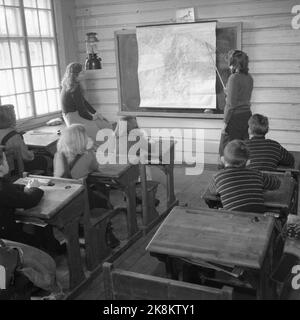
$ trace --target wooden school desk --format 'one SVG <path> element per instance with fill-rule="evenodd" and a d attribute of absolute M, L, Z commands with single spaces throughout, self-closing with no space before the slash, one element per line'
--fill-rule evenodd
<path fill-rule="evenodd" d="M 166 176 L 167 188 L 167 212 L 169 212 L 174 206 L 178 204 L 178 202 L 176 199 L 174 187 L 174 172 L 175 150 L 175 142 L 171 140 L 169 145 L 167 145 L 167 149 L 162 152 L 162 145 L 165 139 L 153 139 L 158 146 L 159 144 L 160 152 L 158 159 L 157 155 L 151 154 L 149 165 L 158 166 Z M 166 159 L 166 161 L 163 160 Z"/>
<path fill-rule="evenodd" d="M 277 209 L 279 210 L 287 215 L 291 212 L 292 202 L 296 186 L 296 181 L 294 180 L 289 172 L 284 173 L 276 173 L 275 175 L 281 180 L 281 184 L 279 190 L 268 190 L 264 192 L 265 206 L 269 209 Z"/>
<path fill-rule="evenodd" d="M 293 154 L 295 160 L 294 167 L 292 168 L 284 166 L 280 166 L 276 169 L 279 171 L 286 172 L 291 172 L 292 176 L 294 177 L 297 184 L 295 191 L 295 196 L 294 194 L 295 199 L 294 204 L 295 208 L 293 211 L 294 214 L 298 214 L 300 211 L 300 194 L 299 189 L 300 179 L 300 152 L 292 151 L 291 154 Z"/>
<path fill-rule="evenodd" d="M 45 126 L 37 128 L 37 129 L 26 132 L 23 136 L 25 144 L 31 149 L 38 151 L 42 153 L 45 153 L 53 155 L 55 153 L 56 149 L 56 144 L 59 138 L 59 132 L 63 131 L 64 125 L 59 125 L 61 126 Z"/>
<path fill-rule="evenodd" d="M 271 271 L 272 247 L 272 235 L 274 228 L 274 218 L 252 213 L 248 213 L 232 212 L 220 210 L 215 210 L 203 208 L 199 209 L 189 209 L 181 207 L 175 207 L 162 224 L 146 248 L 150 253 L 166 263 L 167 270 L 176 278 L 172 270 L 172 258 L 182 258 L 205 263 L 215 263 L 222 266 L 229 266 L 242 268 L 259 280 L 256 282 L 257 292 L 257 298 L 261 299 L 265 299 L 272 296 L 272 287 L 269 282 L 269 276 Z"/>
<path fill-rule="evenodd" d="M 18 220 L 25 222 L 32 221 L 43 222 L 57 228 L 63 233 L 66 240 L 69 272 L 70 274 L 69 284 L 70 282 L 70 289 L 72 289 L 79 285 L 85 278 L 80 253 L 80 248 L 78 231 L 79 227 L 79 221 L 85 210 L 85 189 L 83 185 L 76 183 L 72 180 L 56 178 L 46 178 L 40 177 L 30 176 L 27 178 L 23 178 L 16 181 L 17 184 L 27 184 L 29 178 L 38 178 L 41 184 L 42 184 L 40 188 L 44 190 L 44 195 L 41 201 L 36 207 L 26 210 L 18 210 L 16 214 L 19 216 Z M 46 186 L 50 180 L 54 185 L 52 186 Z"/>
<path fill-rule="evenodd" d="M 151 153 L 145 161 L 141 161 L 140 168 L 140 174 L 142 191 L 143 211 L 143 216 L 144 226 L 148 231 L 154 225 L 161 220 L 171 211 L 174 206 L 178 205 L 178 200 L 176 200 L 175 192 L 174 187 L 174 168 L 175 148 L 175 144 L 173 140 L 169 144 L 165 145 L 164 150 L 162 150 L 162 139 L 153 139 L 153 141 L 156 145 L 155 148 L 159 148 L 159 152 L 155 152 Z M 151 219 L 148 210 L 147 187 L 146 164 L 152 166 L 157 166 L 164 173 L 166 177 L 167 193 L 167 197 L 166 210 L 160 215 L 157 214 L 156 218 L 152 217 Z M 153 219 L 150 223 L 146 224 L 145 221 L 149 221 Z"/>
<path fill-rule="evenodd" d="M 290 151 L 290 153 L 294 156 L 295 162 L 293 167 L 280 166 L 276 169 L 279 171 L 290 171 L 299 174 L 300 172 L 300 152 L 294 151 Z"/>
<path fill-rule="evenodd" d="M 267 208 L 267 210 L 274 211 L 272 210 L 279 211 L 287 215 L 289 212 L 292 203 L 291 203 L 295 188 L 295 182 L 290 173 L 273 172 L 270 174 L 278 176 L 281 181 L 281 184 L 279 190 L 268 190 L 264 192 L 265 205 Z M 208 200 L 212 201 L 217 204 L 218 202 L 221 207 L 221 201 L 219 196 L 211 193 L 208 187 L 202 197 L 204 200 Z"/>
<path fill-rule="evenodd" d="M 127 229 L 129 238 L 136 234 L 138 230 L 136 214 L 136 182 L 138 181 L 139 173 L 139 166 L 137 165 L 125 164 L 127 165 L 113 164 L 109 164 L 105 165 L 101 165 L 99 172 L 95 172 L 90 174 L 88 178 L 88 184 L 92 183 L 97 184 L 97 182 L 104 183 L 115 187 L 121 190 L 125 193 L 127 205 Z"/>

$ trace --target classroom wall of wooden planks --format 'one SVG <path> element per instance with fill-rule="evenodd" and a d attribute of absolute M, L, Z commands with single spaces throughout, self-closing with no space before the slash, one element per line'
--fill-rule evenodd
<path fill-rule="evenodd" d="M 216 19 L 221 22 L 242 22 L 242 48 L 250 57 L 250 71 L 254 78 L 254 90 L 252 100 L 252 111 L 262 113 L 269 117 L 271 130 L 269 137 L 277 140 L 290 150 L 300 151 L 300 29 L 294 30 L 291 25 L 293 14 L 291 13 L 293 6 L 298 5 L 300 0 L 159 0 L 75 0 L 75 9 L 76 33 L 78 42 L 77 51 L 77 57 L 82 64 L 85 60 L 85 33 L 94 31 L 98 33 L 100 41 L 99 45 L 100 55 L 103 60 L 103 70 L 87 71 L 87 78 L 88 96 L 91 103 L 106 116 L 110 119 L 117 119 L 118 105 L 118 94 L 116 72 L 116 60 L 114 42 L 114 31 L 122 29 L 132 29 L 137 25 L 175 22 L 176 10 L 183 7 L 194 7 L 196 19 Z M 220 133 L 222 126 L 222 120 L 196 119 L 152 118 L 144 117 L 139 119 L 139 123 L 144 127 L 158 126 L 180 128 L 205 128 L 205 160 L 209 163 L 215 163 L 217 159 L 218 146 Z"/>

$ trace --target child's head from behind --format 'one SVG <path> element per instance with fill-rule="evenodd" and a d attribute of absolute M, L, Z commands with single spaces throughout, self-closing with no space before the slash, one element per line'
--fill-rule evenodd
<path fill-rule="evenodd" d="M 239 140 L 233 140 L 227 144 L 224 150 L 224 158 L 226 166 L 228 166 L 240 168 L 245 167 L 247 162 L 249 158 L 249 153 L 248 149 L 246 145 L 243 141 Z"/>
<path fill-rule="evenodd" d="M 267 117 L 260 114 L 255 114 L 249 119 L 248 123 L 249 127 L 249 134 L 255 136 L 264 136 L 268 133 L 269 129 L 269 122 Z"/>
<path fill-rule="evenodd" d="M 88 140 L 88 136 L 86 130 L 84 126 L 79 124 L 73 124 L 64 130 L 59 140 L 57 147 L 58 152 L 63 153 L 67 155 L 78 155 L 85 153 L 87 150 Z"/>
<path fill-rule="evenodd" d="M 4 105 L 0 106 L 0 129 L 15 128 L 16 124 L 16 117 L 14 107 L 13 105 Z"/>

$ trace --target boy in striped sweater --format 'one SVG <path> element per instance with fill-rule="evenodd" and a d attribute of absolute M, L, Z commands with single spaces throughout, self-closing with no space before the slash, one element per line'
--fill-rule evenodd
<path fill-rule="evenodd" d="M 220 195 L 223 208 L 227 210 L 238 211 L 242 211 L 263 213 L 265 211 L 263 191 L 266 190 L 274 190 L 280 188 L 280 180 L 273 176 L 267 175 L 255 170 L 246 167 L 249 156 L 249 152 L 244 142 L 240 140 L 233 140 L 227 144 L 224 151 L 225 169 L 218 172 L 214 177 L 209 189 L 211 193 Z"/>
<path fill-rule="evenodd" d="M 276 170 L 277 166 L 280 165 L 291 167 L 293 167 L 294 163 L 294 158 L 292 154 L 291 154 L 277 142 L 273 140 L 264 138 L 269 130 L 269 125 L 268 118 L 262 115 L 258 114 L 254 114 L 249 120 L 249 133 L 250 139 L 245 142 L 249 151 L 250 155 L 249 159 L 250 161 L 249 168 L 254 169 L 261 171 L 272 171 Z"/>

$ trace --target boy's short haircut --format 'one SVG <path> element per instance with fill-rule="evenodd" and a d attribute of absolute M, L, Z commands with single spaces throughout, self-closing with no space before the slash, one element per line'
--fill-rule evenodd
<path fill-rule="evenodd" d="M 235 167 L 241 167 L 245 166 L 249 158 L 249 151 L 245 143 L 241 140 L 233 140 L 227 144 L 224 150 L 224 159 L 228 165 Z"/>
<path fill-rule="evenodd" d="M 255 114 L 249 119 L 248 123 L 251 134 L 256 135 L 266 135 L 269 130 L 269 122 L 267 117 L 260 114 Z"/>

